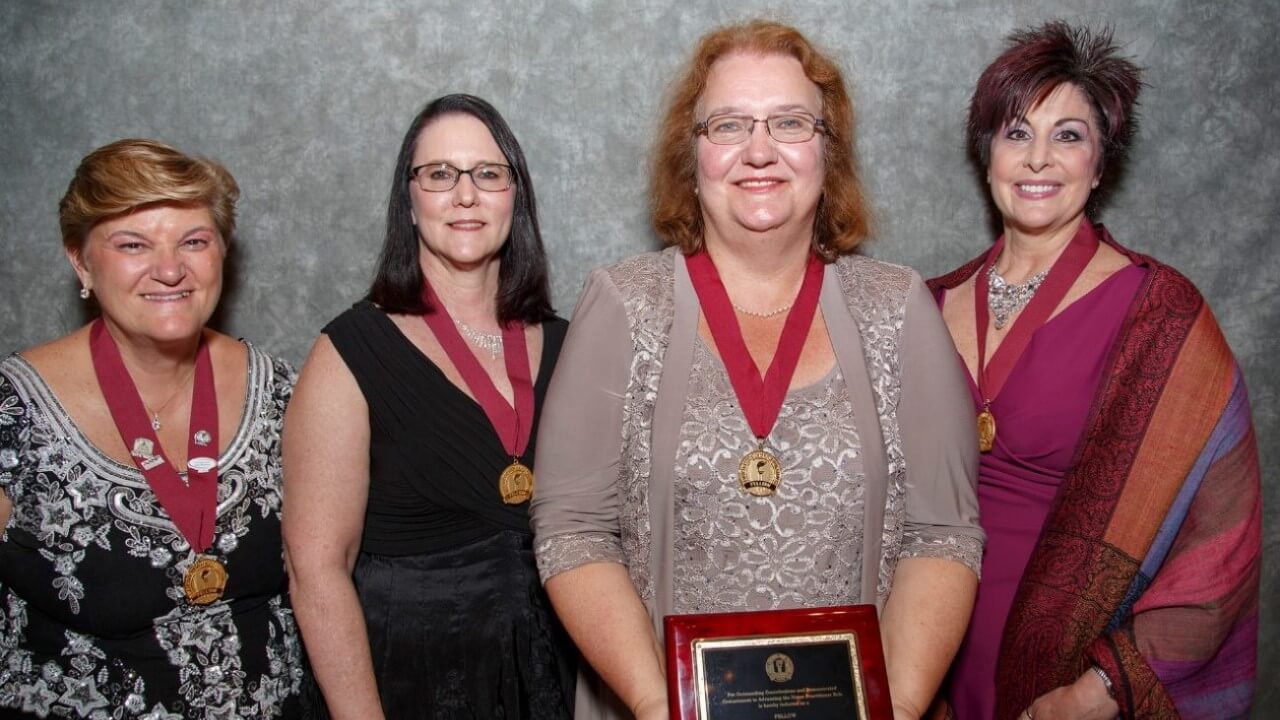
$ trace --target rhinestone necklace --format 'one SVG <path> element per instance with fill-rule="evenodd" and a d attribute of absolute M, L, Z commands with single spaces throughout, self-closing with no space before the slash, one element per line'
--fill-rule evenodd
<path fill-rule="evenodd" d="M 997 329 L 1003 329 L 1011 315 L 1025 307 L 1030 301 L 1047 276 L 1049 267 L 1020 284 L 1009 283 L 1000 276 L 993 263 L 988 273 L 989 284 L 987 301 Z"/>
<path fill-rule="evenodd" d="M 473 343 L 478 348 L 489 352 L 492 359 L 496 359 L 503 350 L 502 334 L 490 334 L 479 331 L 471 327 L 459 319 L 455 319 L 455 323 L 463 336 Z"/>

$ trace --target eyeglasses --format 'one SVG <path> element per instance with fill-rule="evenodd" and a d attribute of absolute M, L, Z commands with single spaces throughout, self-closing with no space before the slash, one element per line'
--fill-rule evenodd
<path fill-rule="evenodd" d="M 420 189 L 426 192 L 446 192 L 456 187 L 462 175 L 469 175 L 474 185 L 480 190 L 490 192 L 500 192 L 509 189 L 514 181 L 514 169 L 509 165 L 493 163 L 480 163 L 467 170 L 463 170 L 448 163 L 441 162 L 421 165 L 414 167 L 410 170 L 410 178 L 415 180 Z"/>
<path fill-rule="evenodd" d="M 755 124 L 764 122 L 768 133 L 774 140 L 784 143 L 799 143 L 808 141 L 818 132 L 825 131 L 824 121 L 806 113 L 795 112 L 771 115 L 763 119 L 755 118 L 749 115 L 726 114 L 713 116 L 694 126 L 694 135 L 705 135 L 711 143 L 721 145 L 739 144 L 748 140 L 754 130 Z"/>

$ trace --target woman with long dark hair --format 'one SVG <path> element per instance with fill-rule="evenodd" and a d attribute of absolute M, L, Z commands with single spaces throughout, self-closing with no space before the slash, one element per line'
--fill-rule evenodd
<path fill-rule="evenodd" d="M 567 718 L 573 683 L 572 651 L 547 602 L 534 566 L 527 510 L 533 486 L 534 444 L 539 410 L 567 325 L 553 314 L 532 186 L 521 148 L 499 112 L 480 98 L 460 94 L 441 97 L 422 109 L 404 136 L 390 191 L 385 242 L 369 296 L 326 326 L 305 364 L 287 421 L 285 538 L 293 593 L 313 672 L 331 716 L 341 718 Z"/>

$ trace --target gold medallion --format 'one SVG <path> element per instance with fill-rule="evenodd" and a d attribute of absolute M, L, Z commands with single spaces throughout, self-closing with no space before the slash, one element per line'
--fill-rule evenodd
<path fill-rule="evenodd" d="M 739 481 L 743 490 L 752 496 L 763 497 L 772 495 L 781 484 L 781 467 L 777 458 L 760 447 L 749 453 L 741 460 L 739 468 Z"/>
<path fill-rule="evenodd" d="M 184 575 L 183 583 L 186 596 L 191 603 L 199 605 L 207 605 L 219 599 L 223 594 L 226 585 L 228 574 L 224 566 L 218 561 L 212 557 L 201 555 L 193 562 Z"/>
<path fill-rule="evenodd" d="M 499 488 L 503 503 L 514 505 L 524 503 L 530 499 L 533 491 L 534 477 L 532 470 L 514 458 L 512 462 L 502 473 L 499 480 Z"/>
<path fill-rule="evenodd" d="M 978 443 L 980 451 L 985 453 L 991 451 L 996 434 L 996 423 L 993 415 L 988 408 L 984 408 L 982 412 L 977 415 L 977 425 Z"/>

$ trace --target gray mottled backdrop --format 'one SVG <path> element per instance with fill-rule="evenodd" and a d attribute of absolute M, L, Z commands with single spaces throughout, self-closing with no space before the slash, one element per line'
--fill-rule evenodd
<path fill-rule="evenodd" d="M 83 321 L 73 276 L 61 254 L 55 206 L 80 156 L 121 136 L 150 136 L 222 160 L 244 188 L 234 285 L 224 302 L 221 327 L 299 362 L 320 326 L 362 294 L 370 277 L 395 153 L 405 124 L 429 98 L 452 90 L 482 94 L 506 114 L 529 156 L 552 263 L 556 304 L 567 315 L 589 268 L 653 247 L 643 196 L 647 151 L 665 86 L 697 37 L 715 25 L 759 14 L 794 22 L 845 66 L 859 112 L 861 164 L 878 212 L 873 255 L 936 274 L 979 252 L 990 240 L 984 197 L 965 161 L 962 143 L 964 109 L 972 83 L 1011 29 L 1055 17 L 1110 26 L 1148 73 L 1139 137 L 1127 177 L 1103 218 L 1120 241 L 1177 265 L 1204 290 L 1246 371 L 1265 469 L 1279 462 L 1280 306 L 1270 299 L 1280 284 L 1280 263 L 1271 234 L 1280 226 L 1280 86 L 1280 5 L 1273 0 L 1194 1 L 943 0 L 691 3 L 686 0 L 399 2 L 380 0 L 241 2 L 7 2 L 0 6 L 0 351 L 14 350 L 68 331 Z M 1276 474 L 1267 471 L 1259 717 L 1280 717 L 1280 615 L 1280 530 Z"/>

